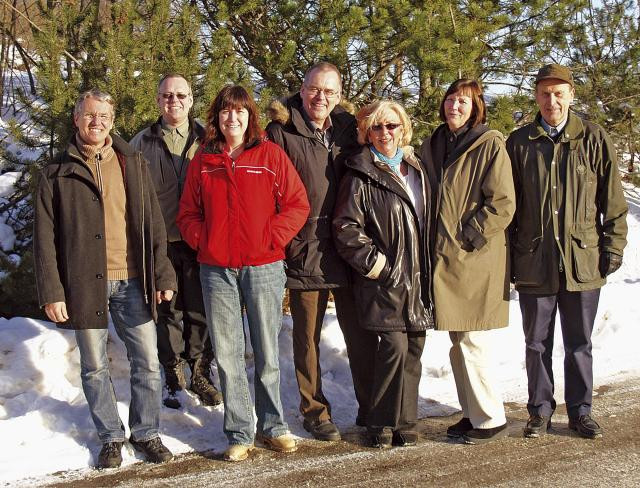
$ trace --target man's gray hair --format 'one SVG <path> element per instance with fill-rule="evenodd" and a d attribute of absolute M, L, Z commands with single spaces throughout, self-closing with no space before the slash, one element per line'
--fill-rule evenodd
<path fill-rule="evenodd" d="M 110 94 L 97 89 L 91 89 L 80 94 L 76 101 L 74 109 L 74 115 L 80 115 L 84 101 L 87 99 L 92 98 L 104 102 L 108 103 L 111 107 L 113 116 L 115 117 L 115 104 L 113 99 Z"/>
<path fill-rule="evenodd" d="M 321 61 L 316 63 L 307 69 L 304 76 L 304 84 L 307 84 L 313 72 L 318 71 L 331 71 L 335 72 L 338 76 L 340 84 L 340 87 L 342 87 L 342 77 L 340 72 L 337 67 L 333 64 L 325 61 Z"/>

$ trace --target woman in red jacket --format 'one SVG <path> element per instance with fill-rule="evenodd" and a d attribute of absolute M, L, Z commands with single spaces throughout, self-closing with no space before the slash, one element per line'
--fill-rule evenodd
<path fill-rule="evenodd" d="M 207 320 L 211 333 L 225 405 L 224 430 L 230 445 L 224 455 L 226 460 L 239 461 L 246 459 L 256 439 L 267 448 L 282 452 L 293 452 L 297 445 L 284 421 L 279 388 L 279 369 L 278 336 L 281 326 L 281 310 L 285 281 L 283 260 L 285 247 L 303 225 L 309 213 L 309 206 L 305 190 L 296 171 L 285 153 L 279 146 L 266 140 L 259 125 L 256 104 L 244 88 L 230 85 L 222 89 L 209 108 L 205 141 L 190 163 L 177 221 L 182 237 L 197 251 Z M 246 310 L 248 329 L 255 360 L 255 408 L 257 416 L 257 435 L 254 428 L 253 408 L 245 367 L 245 339 L 242 315 L 243 304 Z"/>

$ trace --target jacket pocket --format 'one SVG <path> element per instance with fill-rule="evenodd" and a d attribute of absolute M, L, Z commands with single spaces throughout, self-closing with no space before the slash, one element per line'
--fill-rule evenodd
<path fill-rule="evenodd" d="M 543 284 L 545 280 L 546 268 L 543 258 L 543 250 L 540 246 L 542 240 L 542 236 L 537 236 L 532 239 L 524 241 L 518 240 L 513 247 L 512 262 L 516 285 L 527 286 L 539 286 Z"/>
<path fill-rule="evenodd" d="M 588 229 L 573 230 L 572 235 L 572 249 L 574 272 L 575 277 L 579 282 L 586 283 L 597 280 L 601 278 L 598 267 L 599 261 L 599 248 L 598 244 L 599 240 L 595 227 Z"/>

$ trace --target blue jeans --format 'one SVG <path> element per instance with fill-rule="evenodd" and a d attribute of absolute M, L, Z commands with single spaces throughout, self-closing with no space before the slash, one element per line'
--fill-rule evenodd
<path fill-rule="evenodd" d="M 129 424 L 132 440 L 145 441 L 158 436 L 162 387 L 157 349 L 156 326 L 152 319 L 148 305 L 144 301 L 141 285 L 138 279 L 108 281 L 107 295 L 111 317 L 117 334 L 125 344 L 131 370 L 131 399 L 129 413 Z M 107 355 L 108 329 L 86 329 L 74 331 L 80 354 L 82 387 L 100 440 L 104 443 L 125 440 L 125 430 L 117 411 L 116 399 L 109 369 L 109 361 Z"/>
<path fill-rule="evenodd" d="M 255 408 L 258 419 L 257 432 L 268 437 L 277 437 L 288 433 L 288 427 L 284 419 L 280 396 L 280 382 L 278 336 L 282 322 L 282 301 L 284 293 L 285 275 L 282 260 L 265 265 L 244 267 L 239 269 L 219 267 L 201 264 L 201 279 L 207 320 L 217 363 L 224 403 L 224 432 L 230 444 L 253 444 L 255 425 L 245 362 L 245 339 L 242 315 L 242 304 L 246 307 L 247 318 L 255 365 Z"/>

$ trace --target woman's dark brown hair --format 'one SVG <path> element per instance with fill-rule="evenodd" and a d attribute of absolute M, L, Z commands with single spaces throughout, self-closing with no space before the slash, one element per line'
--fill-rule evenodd
<path fill-rule="evenodd" d="M 486 105 L 484 100 L 482 88 L 479 82 L 469 79 L 462 79 L 457 80 L 450 85 L 446 92 L 440 105 L 439 114 L 441 120 L 446 123 L 444 104 L 448 96 L 459 92 L 463 95 L 468 96 L 472 99 L 472 112 L 469 119 L 469 123 L 474 127 L 481 123 L 486 123 Z"/>
<path fill-rule="evenodd" d="M 264 133 L 259 124 L 258 109 L 254 100 L 242 86 L 236 85 L 227 85 L 221 89 L 211 104 L 207 114 L 207 123 L 205 139 L 205 145 L 212 144 L 221 147 L 225 144 L 225 137 L 220 130 L 219 125 L 219 113 L 223 110 L 234 110 L 246 109 L 248 113 L 248 123 L 246 131 L 244 135 L 244 144 L 249 145 L 264 138 Z"/>

